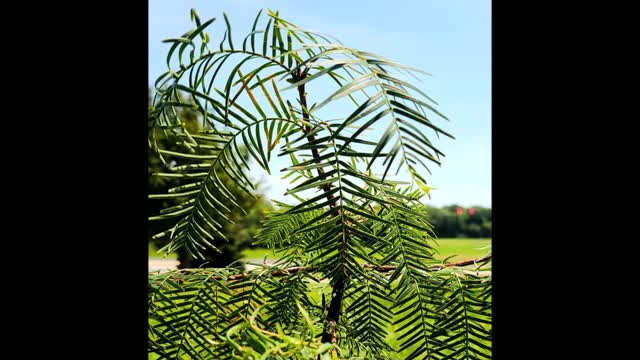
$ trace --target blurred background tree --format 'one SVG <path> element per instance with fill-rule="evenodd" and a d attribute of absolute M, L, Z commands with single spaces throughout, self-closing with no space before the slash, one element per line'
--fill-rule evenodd
<path fill-rule="evenodd" d="M 235 224 L 230 224 L 212 213 L 213 218 L 221 224 L 225 224 L 223 233 L 229 242 L 217 237 L 215 245 L 221 250 L 221 254 L 211 250 L 203 250 L 206 260 L 193 259 L 183 247 L 177 251 L 177 258 L 180 262 L 179 268 L 210 267 L 226 267 L 240 259 L 242 250 L 250 246 L 251 242 L 267 212 L 273 209 L 272 205 L 261 192 L 260 186 L 257 189 L 255 198 L 250 196 L 236 186 L 223 172 L 219 172 L 225 185 L 237 198 L 238 204 L 248 212 L 244 215 L 237 210 L 233 210 L 229 217 Z M 148 156 L 148 193 L 163 193 L 169 188 L 180 185 L 177 181 L 172 178 L 153 176 L 154 173 L 167 173 L 171 172 L 170 168 L 174 163 L 171 156 L 164 156 L 165 162 L 149 147 Z M 192 134 L 203 129 L 202 121 L 198 113 L 189 108 L 181 107 L 178 114 L 184 125 Z M 163 221 L 148 221 L 148 240 L 158 250 L 168 243 L 167 239 L 152 239 L 152 235 L 167 229 L 167 223 Z M 181 203 L 181 199 L 154 199 L 148 201 L 147 213 L 148 217 L 156 215 L 162 210 Z M 158 144 L 163 149 L 171 151 L 180 151 L 181 145 L 177 143 L 168 141 L 157 128 Z M 152 90 L 148 89 L 148 105 L 151 112 L 152 106 Z M 186 101 L 183 96 L 182 101 L 190 103 L 190 98 Z M 236 263 L 239 268 L 241 264 Z"/>
<path fill-rule="evenodd" d="M 465 208 L 454 204 L 440 208 L 434 207 L 428 207 L 427 214 L 427 219 L 434 227 L 434 231 L 439 238 L 491 238 L 492 235 L 491 208 L 476 206 Z"/>

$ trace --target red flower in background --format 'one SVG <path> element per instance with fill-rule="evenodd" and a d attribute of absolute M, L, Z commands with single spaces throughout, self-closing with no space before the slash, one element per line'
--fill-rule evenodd
<path fill-rule="evenodd" d="M 456 209 L 456 213 L 459 217 L 460 216 L 463 214 L 463 209 L 459 207 Z"/>
<path fill-rule="evenodd" d="M 473 216 L 475 214 L 475 210 L 474 208 L 470 208 L 469 211 L 469 215 Z"/>

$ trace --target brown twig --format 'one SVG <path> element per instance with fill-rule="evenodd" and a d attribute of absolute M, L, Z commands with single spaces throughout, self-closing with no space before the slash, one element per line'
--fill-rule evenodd
<path fill-rule="evenodd" d="M 337 324 L 339 319 L 342 303 L 343 294 L 346 287 L 346 280 L 340 276 L 333 285 L 332 296 L 327 315 L 327 324 Z M 302 115 L 304 120 L 308 122 L 310 117 L 307 111 L 307 105 L 305 89 L 305 85 L 301 84 L 298 88 L 299 98 L 302 108 Z M 331 189 L 330 184 L 325 184 L 321 186 L 326 195 L 327 200 L 331 209 L 335 208 L 334 195 L 330 193 Z M 335 333 L 325 329 L 322 335 L 322 342 L 330 342 L 335 343 Z M 306 135 L 309 143 L 313 143 L 316 139 L 314 135 L 309 132 L 313 129 L 306 125 L 303 130 Z M 299 68 L 295 81 L 299 81 L 305 78 L 308 70 L 307 68 L 303 73 Z M 317 148 L 312 148 L 312 156 L 317 162 L 320 156 Z M 324 171 L 322 167 L 317 167 L 318 176 L 324 175 Z M 341 215 L 342 209 L 337 209 L 334 214 L 337 218 Z M 339 224 L 340 220 L 336 223 Z"/>
<path fill-rule="evenodd" d="M 446 264 L 439 264 L 428 266 L 436 271 L 437 271 L 450 267 L 455 267 L 464 266 L 483 263 L 486 262 L 492 258 L 491 253 L 481 258 Z M 310 272 L 319 269 L 315 266 L 297 266 L 288 268 L 275 270 L 269 273 L 272 276 L 277 277 L 286 276 L 300 272 Z M 211 279 L 222 281 L 228 281 L 242 279 L 255 274 L 256 273 L 244 273 L 236 274 L 224 277 L 216 276 L 212 276 Z M 387 272 L 395 270 L 398 267 L 393 265 L 383 266 L 378 266 L 370 264 L 364 264 L 363 267 L 372 270 L 380 272 Z M 177 271 L 181 273 L 187 273 L 202 270 L 200 269 L 185 269 Z"/>
<path fill-rule="evenodd" d="M 486 262 L 492 258 L 492 253 L 481 258 L 477 259 L 468 260 L 454 263 L 440 264 L 432 265 L 428 267 L 435 268 L 440 270 L 448 267 L 452 267 L 463 266 Z M 364 267 L 375 270 L 381 272 L 386 272 L 395 270 L 398 266 L 389 265 L 391 266 L 377 266 L 370 264 L 364 264 Z"/>

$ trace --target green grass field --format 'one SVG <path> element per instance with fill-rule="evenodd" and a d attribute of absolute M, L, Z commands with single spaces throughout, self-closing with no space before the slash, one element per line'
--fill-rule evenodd
<path fill-rule="evenodd" d="M 443 259 L 448 256 L 457 255 L 450 261 L 461 261 L 468 260 L 484 256 L 490 251 L 491 239 L 449 238 L 447 239 L 441 239 L 437 240 L 438 245 L 436 247 L 439 253 L 436 257 L 438 259 Z"/>

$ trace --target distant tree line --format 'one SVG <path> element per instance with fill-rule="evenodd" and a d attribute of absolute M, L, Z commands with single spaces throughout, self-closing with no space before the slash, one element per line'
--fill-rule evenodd
<path fill-rule="evenodd" d="M 428 207 L 427 214 L 427 219 L 434 227 L 434 231 L 438 238 L 451 238 L 455 237 L 472 238 L 490 238 L 492 235 L 492 225 L 491 208 L 475 206 L 471 207 L 463 207 L 456 204 L 442 207 Z"/>

